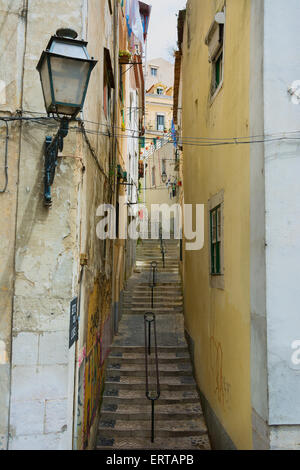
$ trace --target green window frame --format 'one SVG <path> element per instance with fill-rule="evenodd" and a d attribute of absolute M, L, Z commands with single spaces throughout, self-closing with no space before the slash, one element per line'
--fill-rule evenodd
<path fill-rule="evenodd" d="M 221 252 L 222 227 L 222 214 L 221 205 L 219 205 L 210 211 L 210 238 L 211 260 L 211 275 L 216 276 L 222 275 Z"/>
<path fill-rule="evenodd" d="M 222 52 L 217 59 L 215 63 L 215 90 L 217 90 L 220 85 L 222 81 L 223 75 L 223 52 Z"/>

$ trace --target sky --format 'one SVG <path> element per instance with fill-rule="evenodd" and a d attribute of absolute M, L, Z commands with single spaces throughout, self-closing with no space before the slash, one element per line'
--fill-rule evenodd
<path fill-rule="evenodd" d="M 171 62 L 174 62 L 170 54 L 170 49 L 175 48 L 177 49 L 177 15 L 179 10 L 185 8 L 186 0 L 143 0 L 148 4 L 152 5 L 152 9 L 149 27 L 148 42 L 148 60 L 155 58 L 162 57 Z"/>

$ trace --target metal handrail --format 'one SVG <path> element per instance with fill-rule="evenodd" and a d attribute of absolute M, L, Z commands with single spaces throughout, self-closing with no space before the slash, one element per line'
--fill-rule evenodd
<path fill-rule="evenodd" d="M 159 236 L 160 240 L 160 244 L 162 257 L 163 268 L 165 268 L 165 259 L 166 249 L 165 242 L 162 235 L 162 229 L 160 226 Z"/>
<path fill-rule="evenodd" d="M 154 443 L 155 435 L 155 403 L 160 397 L 160 386 L 159 375 L 158 358 L 157 343 L 156 322 L 156 318 L 155 314 L 151 312 L 147 312 L 144 316 L 145 343 L 145 362 L 146 384 L 146 396 L 149 401 L 151 401 L 151 442 Z M 156 377 L 156 393 L 150 393 L 149 388 L 149 383 L 148 360 L 148 356 L 151 356 L 151 324 L 153 324 L 154 336 L 154 351 L 155 355 Z"/>
<path fill-rule="evenodd" d="M 162 238 L 163 240 L 162 235 L 162 228 L 160 225 L 159 230 L 159 234 L 160 242 L 162 245 Z"/>
<path fill-rule="evenodd" d="M 161 246 L 161 250 L 162 258 L 163 268 L 165 268 L 165 260 L 166 250 L 164 242 L 162 242 Z"/>
<path fill-rule="evenodd" d="M 151 307 L 153 310 L 154 306 L 154 288 L 156 287 L 157 283 L 157 266 L 158 266 L 157 262 L 153 261 L 152 263 L 151 261 L 150 281 L 151 295 Z"/>

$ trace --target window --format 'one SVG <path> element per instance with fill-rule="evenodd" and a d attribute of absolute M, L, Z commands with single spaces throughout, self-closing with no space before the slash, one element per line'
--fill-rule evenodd
<path fill-rule="evenodd" d="M 157 115 L 157 130 L 162 131 L 164 130 L 165 126 L 165 116 L 163 115 Z"/>
<path fill-rule="evenodd" d="M 163 95 L 164 93 L 164 89 L 161 87 L 157 87 L 157 91 L 156 89 L 158 95 Z"/>
<path fill-rule="evenodd" d="M 157 68 L 151 67 L 151 76 L 156 77 L 157 75 Z"/>
<path fill-rule="evenodd" d="M 133 94 L 134 93 L 130 92 L 130 101 L 129 116 L 129 120 L 131 126 L 132 123 L 132 119 L 133 103 Z"/>
<path fill-rule="evenodd" d="M 112 93 L 111 90 L 115 87 L 114 83 L 114 79 L 112 66 L 109 49 L 104 48 L 103 83 L 103 106 L 105 115 L 109 120 L 111 112 L 111 97 Z"/>
<path fill-rule="evenodd" d="M 223 75 L 223 52 L 221 52 L 221 53 L 216 60 L 214 66 L 214 89 L 217 90 L 220 85 L 222 81 Z"/>
<path fill-rule="evenodd" d="M 127 187 L 128 200 L 131 201 L 132 195 L 132 188 L 131 184 L 133 183 L 131 176 L 132 172 L 132 158 L 130 153 L 129 155 L 128 172 L 128 181 L 129 185 Z"/>
<path fill-rule="evenodd" d="M 124 91 L 123 80 L 122 65 L 120 65 L 119 68 L 119 98 L 122 104 L 124 104 Z"/>
<path fill-rule="evenodd" d="M 210 258 L 210 281 L 211 287 L 215 288 L 224 289 L 224 217 L 224 191 L 222 191 L 214 196 L 208 203 L 209 224 Z"/>
<path fill-rule="evenodd" d="M 116 237 L 118 240 L 119 236 L 120 219 L 120 209 L 119 198 L 116 203 Z"/>
<path fill-rule="evenodd" d="M 103 102 L 104 112 L 107 118 L 111 117 L 110 116 L 111 102 L 111 87 L 110 87 L 105 66 L 104 67 L 104 81 L 103 98 Z"/>
<path fill-rule="evenodd" d="M 211 94 L 214 95 L 221 85 L 223 80 L 223 49 L 222 49 L 212 63 L 212 81 Z"/>
<path fill-rule="evenodd" d="M 166 173 L 166 161 L 164 158 L 162 161 L 162 173 Z"/>
<path fill-rule="evenodd" d="M 152 167 L 152 186 L 155 186 L 156 184 L 155 171 L 155 167 L 156 166 Z"/>
<path fill-rule="evenodd" d="M 211 95 L 213 96 L 216 92 L 221 86 L 223 81 L 224 63 L 224 40 L 225 18 L 225 11 L 216 14 L 215 19 L 210 28 L 205 40 L 205 43 L 208 47 L 209 57 L 209 61 L 212 65 Z"/>
<path fill-rule="evenodd" d="M 128 199 L 131 203 L 132 202 L 133 190 L 133 180 L 130 176 L 128 180 L 129 181 L 129 185 L 127 186 L 128 190 Z"/>
<path fill-rule="evenodd" d="M 211 275 L 221 275 L 221 206 L 219 206 L 210 211 L 210 219 L 211 241 Z"/>

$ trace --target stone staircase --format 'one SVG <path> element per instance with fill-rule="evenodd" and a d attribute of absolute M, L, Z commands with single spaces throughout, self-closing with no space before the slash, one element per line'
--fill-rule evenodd
<path fill-rule="evenodd" d="M 163 269 L 159 241 L 145 241 L 137 249 L 137 265 L 136 272 L 128 282 L 124 296 L 123 314 L 118 333 L 112 346 L 109 358 L 96 447 L 97 450 L 130 449 L 166 449 L 208 450 L 210 446 L 205 423 L 192 371 L 190 358 L 184 336 L 183 317 L 183 301 L 181 285 L 178 269 L 178 256 L 179 250 L 177 241 L 167 241 L 166 269 Z M 155 442 L 151 444 L 151 404 L 145 396 L 144 313 L 148 311 L 156 312 L 159 370 L 161 395 L 155 406 Z M 154 309 L 151 309 L 151 290 L 149 289 L 150 265 L 152 261 L 158 261 L 158 283 L 154 293 Z M 155 390 L 156 383 L 154 353 L 149 360 L 149 387 Z"/>

